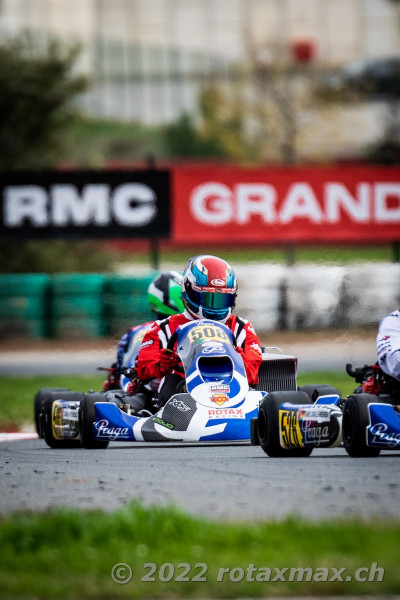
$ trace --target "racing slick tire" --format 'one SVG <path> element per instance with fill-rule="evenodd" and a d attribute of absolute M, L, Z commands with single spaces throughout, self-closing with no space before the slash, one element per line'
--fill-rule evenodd
<path fill-rule="evenodd" d="M 45 400 L 51 392 L 56 391 L 69 391 L 69 388 L 43 388 L 39 389 L 35 396 L 34 401 L 34 416 L 35 426 L 36 432 L 40 438 L 44 438 L 44 427 L 42 421 L 42 416 L 44 416 L 44 404 Z"/>
<path fill-rule="evenodd" d="M 380 448 L 372 448 L 367 445 L 366 429 L 370 422 L 370 417 L 368 409 L 368 404 L 372 402 L 379 402 L 378 398 L 372 394 L 358 393 L 357 394 L 348 396 L 345 401 L 343 411 L 343 440 L 344 446 L 348 454 L 352 457 L 373 457 L 378 456 L 380 452 Z"/>
<path fill-rule="evenodd" d="M 271 457 L 308 457 L 312 452 L 313 448 L 298 448 L 286 449 L 281 446 L 280 441 L 279 414 L 279 409 L 282 403 L 287 402 L 298 405 L 305 404 L 312 404 L 310 397 L 305 391 L 284 391 L 282 392 L 273 392 L 266 395 L 261 402 L 259 409 L 257 425 L 260 444 L 265 453 Z"/>
<path fill-rule="evenodd" d="M 326 395 L 339 395 L 341 398 L 341 394 L 339 390 L 329 384 L 308 384 L 306 385 L 298 386 L 298 391 L 303 391 L 308 394 L 310 398 L 313 403 L 321 396 Z"/>
<path fill-rule="evenodd" d="M 93 428 L 93 424 L 96 420 L 95 409 L 95 402 L 105 402 L 107 401 L 104 394 L 99 393 L 85 394 L 80 404 L 79 421 L 80 438 L 82 447 L 86 449 L 106 449 L 109 443 L 109 440 L 98 440 L 94 437 Z"/>
<path fill-rule="evenodd" d="M 58 439 L 54 437 L 52 418 L 53 408 L 53 404 L 55 400 L 81 401 L 83 394 L 82 392 L 77 392 L 66 390 L 59 391 L 51 391 L 44 400 L 44 407 L 43 411 L 44 417 L 44 429 L 43 436 L 46 443 L 50 448 L 76 448 L 80 447 L 80 442 L 79 438 L 62 439 Z"/>

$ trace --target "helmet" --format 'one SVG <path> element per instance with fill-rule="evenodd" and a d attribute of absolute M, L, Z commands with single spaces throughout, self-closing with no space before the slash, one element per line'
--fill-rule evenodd
<path fill-rule="evenodd" d="M 157 314 L 159 318 L 164 318 L 167 316 L 183 312 L 184 308 L 181 297 L 181 289 L 182 275 L 176 271 L 163 271 L 153 280 L 148 289 L 148 299 L 151 310 Z"/>
<path fill-rule="evenodd" d="M 209 255 L 200 255 L 189 259 L 184 271 L 182 283 L 182 298 L 184 306 L 191 316 L 198 318 L 206 318 L 224 322 L 230 316 L 235 305 L 237 290 L 237 283 L 235 275 L 229 264 L 224 259 Z"/>

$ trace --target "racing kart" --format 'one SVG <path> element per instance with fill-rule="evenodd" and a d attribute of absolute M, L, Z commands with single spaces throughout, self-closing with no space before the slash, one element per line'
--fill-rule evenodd
<path fill-rule="evenodd" d="M 143 415 L 131 414 L 128 405 L 115 401 L 115 392 L 84 393 L 60 389 L 53 390 L 45 389 L 38 392 L 42 412 L 38 415 L 39 429 L 49 447 L 68 447 L 81 445 L 85 448 L 106 448 L 110 441 L 131 442 L 143 441 L 156 442 L 182 441 L 187 442 L 227 442 L 250 441 L 250 420 L 257 415 L 259 403 L 266 393 L 260 389 L 250 390 L 242 357 L 236 350 L 236 341 L 230 329 L 221 323 L 209 320 L 201 320 L 182 325 L 171 337 L 168 344 L 169 349 L 177 348 L 183 367 L 182 389 L 168 400 L 166 404 L 154 414 Z M 272 362 L 271 381 L 282 388 L 286 381 L 276 369 L 276 358 L 269 360 L 265 358 L 265 363 Z M 295 361 L 294 357 L 288 357 L 291 366 Z"/>
<path fill-rule="evenodd" d="M 352 365 L 348 364 L 346 368 L 347 373 L 360 385 L 354 390 L 353 394 L 343 400 L 343 438 L 344 446 L 349 455 L 353 457 L 377 456 L 382 449 L 389 450 L 395 450 L 400 449 L 400 382 L 384 373 L 378 365 L 367 365 L 353 370 Z"/>
<path fill-rule="evenodd" d="M 369 365 L 353 370 L 352 364 L 346 364 L 346 372 L 360 384 L 351 395 L 342 398 L 339 390 L 327 384 L 306 385 L 287 391 L 268 393 L 261 401 L 257 417 L 252 419 L 251 428 L 251 443 L 262 447 L 265 453 L 271 457 L 308 457 L 314 448 L 331 448 L 339 446 L 342 442 L 348 454 L 353 457 L 376 457 L 382 449 L 400 449 L 400 382 L 385 374 L 378 365 Z"/>
<path fill-rule="evenodd" d="M 257 417 L 252 419 L 251 428 L 251 445 L 259 445 L 269 457 L 308 457 L 312 452 L 314 448 L 331 448 L 339 446 L 342 441 L 342 419 L 341 398 L 339 390 L 328 384 L 311 384 L 300 386 L 292 385 L 292 389 L 268 393 L 261 401 Z"/>

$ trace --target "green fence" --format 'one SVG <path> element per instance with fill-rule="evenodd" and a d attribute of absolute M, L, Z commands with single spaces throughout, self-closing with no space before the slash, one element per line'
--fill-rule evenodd
<path fill-rule="evenodd" d="M 154 318 L 148 306 L 147 297 L 147 289 L 155 274 L 137 277 L 110 276 L 98 274 L 61 274 L 50 276 L 43 274 L 0 275 L 0 337 L 57 338 L 91 338 L 120 335 L 129 327 Z"/>

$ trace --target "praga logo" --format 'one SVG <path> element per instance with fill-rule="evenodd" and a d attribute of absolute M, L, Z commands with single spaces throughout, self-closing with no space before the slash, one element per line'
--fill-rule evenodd
<path fill-rule="evenodd" d="M 103 419 L 93 424 L 97 430 L 97 438 L 106 438 L 110 440 L 114 440 L 118 438 L 125 438 L 129 439 L 129 428 L 115 427 L 109 427 L 109 423 L 107 419 Z"/>
<path fill-rule="evenodd" d="M 373 425 L 368 428 L 368 444 L 372 446 L 375 445 L 381 446 L 385 445 L 391 448 L 400 447 L 400 433 L 395 431 L 388 431 L 388 425 L 385 423 L 378 423 Z"/>

